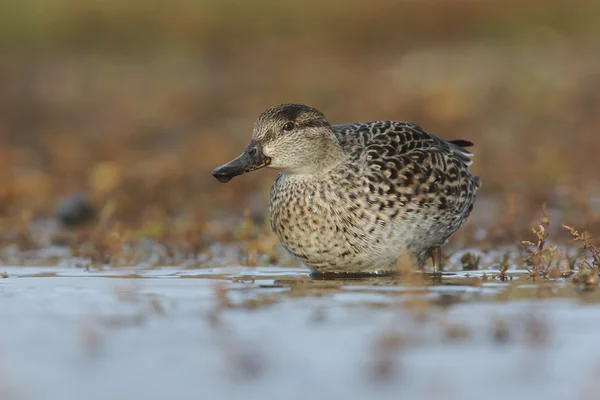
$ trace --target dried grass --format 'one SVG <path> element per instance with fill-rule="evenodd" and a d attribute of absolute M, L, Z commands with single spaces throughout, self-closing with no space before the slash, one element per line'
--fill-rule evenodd
<path fill-rule="evenodd" d="M 573 241 L 578 242 L 582 245 L 582 251 L 578 259 L 579 263 L 578 265 L 580 270 L 583 268 L 587 268 L 596 272 L 600 272 L 600 251 L 594 243 L 592 238 L 588 232 L 584 232 L 581 234 L 575 229 L 567 225 L 562 226 L 573 236 Z M 588 261 L 588 257 L 592 259 Z"/>
<path fill-rule="evenodd" d="M 217 244 L 236 247 L 227 261 L 253 265 L 279 262 L 281 254 L 275 238 L 262 223 L 272 173 L 262 171 L 237 178 L 226 186 L 217 184 L 210 174 L 213 168 L 238 154 L 249 139 L 254 118 L 270 104 L 295 99 L 321 108 L 333 123 L 382 118 L 411 120 L 443 138 L 463 137 L 476 143 L 473 171 L 485 181 L 473 216 L 456 237 L 462 239 L 461 246 L 475 245 L 483 250 L 514 243 L 528 230 L 532 216 L 542 199 L 569 216 L 564 220 L 594 235 L 600 233 L 599 211 L 593 200 L 600 185 L 597 179 L 600 118 L 592 106 L 599 103 L 600 83 L 596 53 L 584 43 L 600 34 L 593 19 L 599 6 L 591 1 L 576 2 L 567 12 L 580 17 L 574 27 L 565 22 L 563 1 L 537 1 L 528 6 L 514 0 L 498 5 L 470 1 L 398 4 L 384 0 L 368 6 L 353 0 L 341 10 L 333 2 L 279 5 L 274 10 L 303 16 L 316 23 L 282 27 L 279 17 L 257 22 L 247 15 L 273 10 L 270 1 L 252 2 L 236 20 L 233 3 L 176 1 L 168 6 L 139 7 L 140 1 L 89 3 L 58 1 L 53 12 L 30 14 L 43 0 L 17 3 L 0 17 L 11 21 L 0 25 L 0 48 L 6 50 L 0 64 L 0 185 L 0 248 L 20 250 L 0 255 L 0 262 L 27 263 L 32 251 L 55 244 L 66 245 L 89 266 L 170 263 L 218 263 Z M 52 218 L 59 200 L 78 190 L 90 196 L 97 218 L 75 228 L 40 229 L 39 222 Z M 527 262 L 533 274 L 552 275 L 545 242 L 546 226 L 536 228 Z M 531 41 L 532 20 L 563 33 L 559 42 L 554 34 Z M 476 259 L 464 260 L 464 268 L 480 268 Z M 512 45 L 496 46 L 494 40 L 507 40 L 508 26 Z M 146 29 L 130 29 L 152 23 L 154 36 Z M 499 208 L 482 205 L 489 200 L 499 200 Z M 486 230 L 485 239 L 475 238 L 480 230 Z M 555 242 L 563 238 L 552 232 Z"/>
<path fill-rule="evenodd" d="M 532 228 L 532 232 L 536 239 L 535 242 L 525 240 L 520 242 L 527 255 L 523 260 L 531 278 L 535 280 L 538 277 L 549 278 L 556 275 L 558 269 L 558 265 L 561 255 L 557 250 L 557 246 L 547 246 L 546 243 L 548 236 L 547 230 L 550 223 L 550 217 L 547 211 L 545 202 L 542 208 L 543 214 L 541 221 L 537 227 Z"/>

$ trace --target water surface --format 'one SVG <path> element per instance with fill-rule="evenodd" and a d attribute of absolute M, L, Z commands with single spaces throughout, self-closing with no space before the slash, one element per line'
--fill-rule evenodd
<path fill-rule="evenodd" d="M 526 271 L 511 271 L 509 280 L 504 283 L 481 271 L 446 274 L 439 285 L 425 279 L 408 281 L 398 278 L 312 280 L 303 268 L 253 267 L 231 267 L 209 269 L 161 268 L 125 268 L 90 271 L 73 268 L 43 267 L 0 267 L 9 277 L 0 280 L 0 394 L 2 399 L 282 399 L 400 399 L 505 399 L 518 393 L 518 398 L 571 399 L 596 399 L 600 394 L 600 308 L 596 292 L 579 293 L 565 280 L 534 282 L 527 279 Z"/>

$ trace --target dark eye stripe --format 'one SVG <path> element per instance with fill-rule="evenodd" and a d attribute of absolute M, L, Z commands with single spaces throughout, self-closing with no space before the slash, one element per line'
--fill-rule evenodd
<path fill-rule="evenodd" d="M 326 127 L 330 125 L 327 122 L 322 120 L 314 119 L 315 120 L 310 120 L 297 125 L 298 128 L 305 128 L 322 127 Z"/>

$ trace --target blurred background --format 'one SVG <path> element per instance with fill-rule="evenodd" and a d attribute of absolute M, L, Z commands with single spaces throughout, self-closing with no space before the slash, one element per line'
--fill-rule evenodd
<path fill-rule="evenodd" d="M 482 177 L 483 185 L 472 219 L 456 238 L 457 243 L 509 242 L 517 240 L 538 216 L 544 200 L 557 215 L 556 224 L 573 223 L 584 230 L 599 231 L 600 111 L 600 2 L 593 0 L 372 0 L 308 0 L 292 2 L 216 0 L 174 0 L 167 2 L 144 0 L 4 0 L 0 5 L 0 236 L 3 248 L 25 250 L 66 243 L 78 254 L 91 255 L 100 261 L 110 261 L 110 249 L 148 238 L 162 245 L 167 255 L 206 252 L 213 243 L 236 240 L 241 229 L 247 235 L 264 226 L 268 190 L 277 172 L 262 170 L 221 185 L 211 175 L 211 170 L 241 153 L 249 139 L 255 118 L 268 106 L 286 102 L 307 103 L 323 111 L 332 124 L 379 119 L 411 120 L 444 139 L 466 139 L 475 142 L 473 172 Z"/>

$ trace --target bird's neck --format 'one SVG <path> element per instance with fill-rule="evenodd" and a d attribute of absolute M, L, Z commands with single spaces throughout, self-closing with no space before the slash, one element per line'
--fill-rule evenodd
<path fill-rule="evenodd" d="M 286 174 L 291 176 L 322 175 L 327 173 L 336 167 L 345 160 L 345 153 L 337 140 L 327 140 L 320 144 L 319 149 L 308 163 L 283 172 L 287 173 Z"/>

